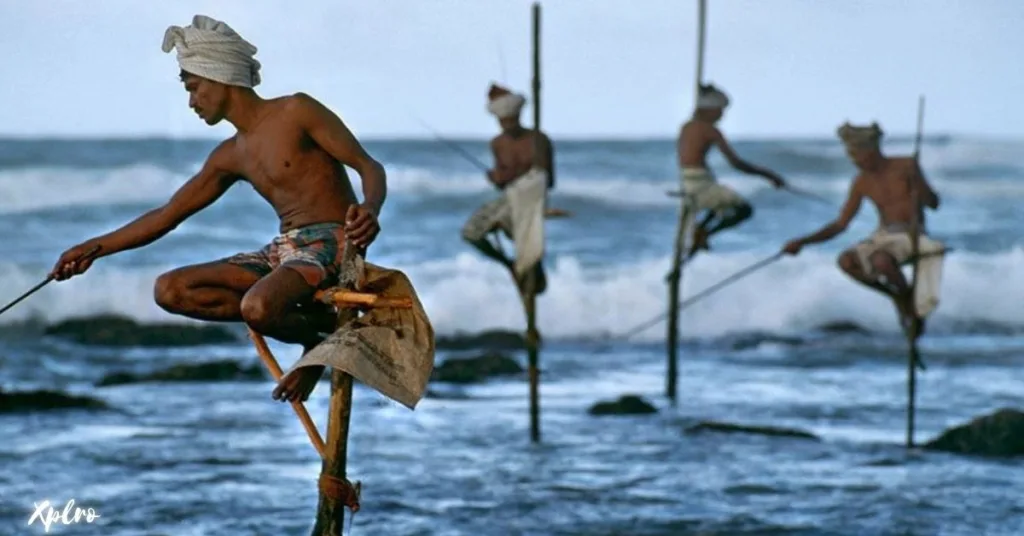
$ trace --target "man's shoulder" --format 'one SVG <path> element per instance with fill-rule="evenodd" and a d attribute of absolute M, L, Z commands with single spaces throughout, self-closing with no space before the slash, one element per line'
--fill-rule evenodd
<path fill-rule="evenodd" d="M 218 171 L 224 173 L 239 173 L 240 168 L 238 164 L 240 161 L 237 149 L 237 136 L 232 136 L 220 142 L 212 149 L 205 162 L 204 169 L 210 171 Z"/>
<path fill-rule="evenodd" d="M 211 160 L 217 159 L 218 160 L 233 158 L 236 154 L 237 142 L 237 135 L 234 135 L 218 143 L 211 152 L 209 158 Z"/>
<path fill-rule="evenodd" d="M 531 129 L 531 134 L 535 136 L 539 136 L 543 141 L 550 144 L 551 140 L 547 133 L 542 130 Z"/>
<path fill-rule="evenodd" d="M 894 157 L 889 160 L 896 165 L 901 171 L 912 172 L 916 170 L 918 166 L 918 162 L 916 158 L 912 156 L 905 156 L 901 157 Z"/>
<path fill-rule="evenodd" d="M 709 122 L 696 119 L 690 119 L 681 126 L 681 134 L 688 136 L 697 136 L 703 138 L 711 138 L 721 136 L 721 133 L 715 124 Z"/>
<path fill-rule="evenodd" d="M 327 107 L 314 97 L 304 92 L 297 92 L 289 95 L 285 95 L 271 99 L 271 102 L 280 107 L 279 109 L 284 113 L 294 117 L 309 116 L 314 116 L 329 111 Z"/>

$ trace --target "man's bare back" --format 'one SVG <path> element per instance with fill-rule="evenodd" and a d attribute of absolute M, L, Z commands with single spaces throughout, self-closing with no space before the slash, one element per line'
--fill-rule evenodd
<path fill-rule="evenodd" d="M 707 168 L 706 158 L 711 149 L 717 144 L 724 139 L 721 133 L 714 124 L 696 119 L 690 119 L 681 129 L 677 144 L 678 163 L 680 167 L 695 168 Z"/>
<path fill-rule="evenodd" d="M 687 258 L 700 250 L 710 249 L 708 240 L 712 235 L 740 224 L 750 218 L 754 208 L 744 199 L 729 188 L 714 181 L 707 164 L 707 155 L 713 147 L 717 147 L 734 168 L 744 173 L 761 176 L 778 188 L 784 186 L 784 180 L 772 171 L 752 165 L 739 157 L 717 127 L 716 122 L 721 119 L 723 112 L 721 108 L 698 108 L 691 119 L 681 127 L 677 141 L 677 159 L 679 168 L 684 175 L 696 171 L 704 181 L 690 184 L 686 178 L 682 180 L 692 207 L 699 211 L 707 211 L 706 217 L 693 229 L 692 247 Z"/>

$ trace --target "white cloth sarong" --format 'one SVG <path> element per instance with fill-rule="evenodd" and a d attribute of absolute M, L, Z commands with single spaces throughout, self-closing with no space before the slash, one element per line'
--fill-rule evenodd
<path fill-rule="evenodd" d="M 730 188 L 717 182 L 712 172 L 704 168 L 684 167 L 679 170 L 683 192 L 687 200 L 696 211 L 709 210 L 715 212 L 729 210 L 747 203 L 738 193 Z"/>
<path fill-rule="evenodd" d="M 517 276 L 524 277 L 543 258 L 545 245 L 544 224 L 548 173 L 542 169 L 535 167 L 506 187 L 505 193 L 511 213 L 512 229 L 512 236 L 516 250 L 515 269 Z"/>
<path fill-rule="evenodd" d="M 943 259 L 944 244 L 927 236 L 923 231 L 919 236 L 919 246 L 918 279 L 914 297 L 916 313 L 923 318 L 932 313 L 939 304 Z M 912 261 L 912 246 L 911 235 L 906 229 L 898 227 L 878 229 L 851 249 L 857 256 L 866 274 L 876 274 L 870 258 L 873 253 L 881 251 L 890 255 L 902 266 Z"/>

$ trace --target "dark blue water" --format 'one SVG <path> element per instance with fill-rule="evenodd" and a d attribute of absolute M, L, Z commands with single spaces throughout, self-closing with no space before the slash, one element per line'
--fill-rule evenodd
<path fill-rule="evenodd" d="M 663 399 L 663 325 L 628 342 L 602 343 L 603 334 L 621 332 L 665 309 L 665 275 L 679 202 L 663 194 L 676 186 L 672 141 L 557 142 L 560 181 L 551 203 L 575 214 L 547 224 L 549 291 L 538 301 L 540 326 L 547 342 L 542 358 L 543 445 L 528 444 L 525 380 L 518 378 L 466 388 L 467 400 L 426 399 L 412 412 L 360 387 L 356 394 L 349 468 L 364 483 L 363 510 L 355 518 L 355 534 L 579 534 L 1011 535 L 1024 533 L 1024 473 L 1013 463 L 903 451 L 905 356 L 890 304 L 839 275 L 833 257 L 873 230 L 876 215 L 867 205 L 845 235 L 766 268 L 684 312 L 679 406 L 673 408 Z M 0 387 L 64 389 L 105 399 L 117 412 L 0 415 L 0 534 L 43 534 L 41 525 L 26 526 L 35 501 L 75 502 L 102 514 L 94 523 L 52 527 L 53 534 L 303 534 L 311 528 L 320 463 L 290 409 L 270 402 L 271 383 L 147 384 L 92 388 L 104 373 L 226 358 L 256 362 L 255 350 L 244 344 L 171 350 L 87 348 L 9 328 L 0 333 Z M 926 142 L 921 162 L 944 204 L 928 221 L 932 233 L 957 250 L 946 258 L 941 304 L 921 345 L 930 369 L 919 378 L 918 440 L 973 416 L 1020 403 L 1021 383 L 1015 369 L 1024 357 L 1024 272 L 1022 144 L 948 138 Z M 0 302 L 37 283 L 64 247 L 114 228 L 165 200 L 198 166 L 214 142 L 153 140 L 124 141 L 0 141 Z M 466 217 L 493 194 L 474 166 L 435 142 L 368 142 L 367 147 L 388 169 L 390 192 L 373 261 L 409 274 L 439 334 L 523 328 L 523 313 L 506 273 L 463 245 L 457 233 Z M 278 228 L 272 212 L 249 187 L 243 185 L 154 245 L 103 260 L 79 279 L 52 285 L 0 318 L 6 324 L 114 312 L 145 321 L 177 321 L 152 304 L 152 280 L 164 269 L 259 248 Z M 834 218 L 854 171 L 834 140 L 737 142 L 739 154 L 832 201 L 828 206 L 772 189 L 760 179 L 736 175 L 714 159 L 720 178 L 752 200 L 756 218 L 714 242 L 715 250 L 687 267 L 684 292 L 692 294 Z M 686 427 L 702 419 L 798 427 L 821 436 L 821 442 L 727 434 L 686 435 Z M 657 416 L 598 419 L 585 414 L 589 404 L 627 392 L 642 394 L 660 406 Z M 823 335 L 815 327 L 834 321 L 854 322 L 870 332 Z M 323 428 L 328 390 L 322 383 L 309 406 Z M 273 346 L 286 368 L 299 349 Z M 484 142 L 464 142 L 480 159 L 489 160 Z M 909 142 L 900 139 L 886 147 L 892 153 L 909 152 Z"/>

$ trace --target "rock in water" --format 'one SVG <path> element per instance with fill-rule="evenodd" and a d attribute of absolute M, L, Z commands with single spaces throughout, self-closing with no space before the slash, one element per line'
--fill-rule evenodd
<path fill-rule="evenodd" d="M 481 382 L 493 377 L 515 375 L 523 373 L 524 369 L 515 359 L 499 353 L 488 353 L 480 356 L 465 358 L 450 358 L 446 360 L 439 366 L 434 368 L 431 379 L 433 381 L 463 384 Z"/>
<path fill-rule="evenodd" d="M 608 415 L 637 415 L 657 413 L 657 408 L 652 404 L 641 397 L 636 395 L 624 395 L 615 401 L 603 401 L 595 404 L 587 411 L 591 415 L 599 416 Z"/>
<path fill-rule="evenodd" d="M 227 381 L 260 381 L 268 378 L 261 367 L 254 365 L 245 366 L 237 362 L 228 360 L 194 364 L 181 364 L 147 374 L 135 374 L 127 372 L 117 372 L 106 375 L 96 385 L 100 387 L 134 383 L 155 382 L 204 382 Z"/>
<path fill-rule="evenodd" d="M 702 421 L 697 424 L 686 429 L 686 432 L 693 434 L 702 432 L 743 433 L 757 435 L 777 437 L 786 437 L 815 440 L 816 441 L 820 440 L 817 436 L 809 432 L 797 429 L 780 427 L 742 425 L 738 424 L 714 421 Z"/>
<path fill-rule="evenodd" d="M 129 346 L 144 347 L 171 347 L 229 343 L 238 342 L 239 338 L 222 326 L 161 323 L 153 324 L 140 324 L 129 318 L 116 315 L 101 315 L 97 316 L 69 319 L 45 329 L 45 334 L 63 338 L 85 345 L 125 347 Z"/>
<path fill-rule="evenodd" d="M 4 392 L 0 389 L 0 413 L 9 413 L 39 411 L 48 411 L 66 409 L 105 409 L 109 406 L 101 400 L 85 396 L 69 395 L 61 392 L 42 390 L 18 392 Z"/>
<path fill-rule="evenodd" d="M 522 334 L 506 331 L 494 330 L 471 335 L 464 334 L 436 337 L 435 345 L 437 349 L 454 350 L 470 350 L 474 349 L 499 350 L 507 351 L 525 349 L 525 340 Z"/>
<path fill-rule="evenodd" d="M 1004 407 L 992 414 L 978 417 L 965 424 L 948 429 L 939 436 L 926 443 L 924 449 L 963 454 L 998 457 L 1024 456 L 1024 412 Z"/>
<path fill-rule="evenodd" d="M 836 334 L 846 334 L 850 333 L 863 334 L 869 334 L 870 331 L 856 323 L 851 321 L 840 320 L 840 321 L 829 322 L 818 326 L 816 329 L 822 332 Z"/>

